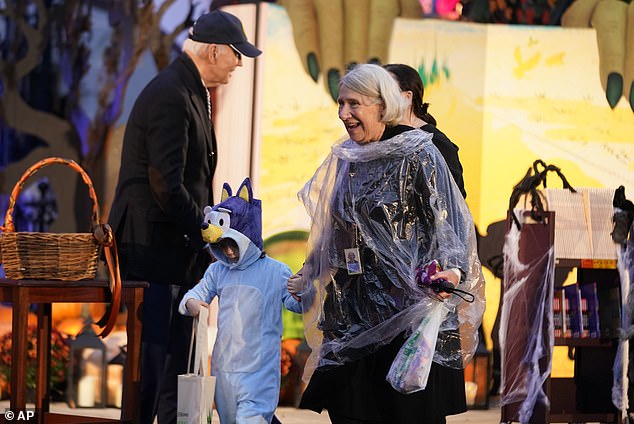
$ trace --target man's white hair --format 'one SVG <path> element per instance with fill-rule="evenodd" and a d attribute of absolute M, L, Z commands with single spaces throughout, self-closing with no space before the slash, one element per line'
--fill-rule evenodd
<path fill-rule="evenodd" d="M 182 47 L 182 51 L 190 53 L 196 56 L 204 56 L 207 52 L 207 48 L 210 44 L 200 42 L 187 38 L 184 42 Z"/>

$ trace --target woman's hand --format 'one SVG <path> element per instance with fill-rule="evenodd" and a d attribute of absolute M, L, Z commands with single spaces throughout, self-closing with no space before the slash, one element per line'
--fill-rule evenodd
<path fill-rule="evenodd" d="M 438 280 L 445 280 L 451 283 L 455 288 L 459 283 L 460 277 L 459 270 L 455 269 L 447 269 L 434 274 L 429 278 L 433 281 Z M 445 291 L 438 291 L 437 296 L 442 300 L 447 299 L 452 294 Z"/>
<path fill-rule="evenodd" d="M 299 272 L 291 276 L 287 281 L 287 288 L 289 292 L 296 301 L 301 301 L 301 295 L 303 291 L 304 286 L 305 286 L 301 269 Z"/>
<path fill-rule="evenodd" d="M 193 317 L 194 317 L 198 316 L 202 307 L 207 308 L 209 308 L 209 305 L 203 301 L 197 299 L 191 298 L 187 300 L 186 304 L 186 308 Z"/>

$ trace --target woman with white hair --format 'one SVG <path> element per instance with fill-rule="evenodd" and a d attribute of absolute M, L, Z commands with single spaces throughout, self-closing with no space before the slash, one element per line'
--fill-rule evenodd
<path fill-rule="evenodd" d="M 312 220 L 307 257 L 304 267 L 288 280 L 289 291 L 302 299 L 307 340 L 312 350 L 303 376 L 310 379 L 299 406 L 319 412 L 327 408 L 331 423 L 444 423 L 446 415 L 464 412 L 466 408 L 464 381 L 449 377 L 454 373 L 462 374 L 462 368 L 477 346 L 477 330 L 484 310 L 483 281 L 476 248 L 473 222 L 467 206 L 442 157 L 431 141 L 431 134 L 399 123 L 407 107 L 397 84 L 390 74 L 378 65 L 365 64 L 357 66 L 344 76 L 339 85 L 339 116 L 350 137 L 333 146 L 330 154 L 299 194 Z M 439 327 L 433 334 L 432 362 L 428 378 L 406 389 L 386 380 L 388 372 L 404 343 L 413 331 L 433 311 L 442 311 Z M 444 269 L 432 275 L 426 287 L 420 277 L 420 270 L 435 259 Z M 472 294 L 476 301 L 469 303 L 453 293 L 456 288 Z M 361 269 L 351 270 L 346 260 L 353 251 Z M 442 280 L 446 291 L 435 291 Z"/>

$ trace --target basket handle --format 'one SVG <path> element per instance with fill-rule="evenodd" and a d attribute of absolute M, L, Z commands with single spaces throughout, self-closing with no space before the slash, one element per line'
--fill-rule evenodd
<path fill-rule="evenodd" d="M 121 302 L 122 290 L 122 283 L 120 275 L 120 268 L 116 243 L 112 229 L 109 224 L 101 224 L 94 228 L 94 235 L 97 240 L 104 248 L 104 254 L 108 270 L 109 280 L 109 286 L 112 297 L 110 302 L 104 314 L 96 323 L 102 329 L 98 335 L 103 338 L 107 336 L 115 326 Z"/>
<path fill-rule="evenodd" d="M 68 166 L 73 169 L 81 175 L 82 179 L 88 188 L 89 194 L 92 201 L 92 225 L 91 230 L 100 223 L 99 208 L 96 193 L 92 181 L 86 172 L 73 160 L 56 157 L 49 157 L 39 161 L 27 169 L 13 188 L 9 200 L 8 206 L 5 217 L 3 231 L 6 232 L 15 232 L 15 225 L 13 219 L 13 214 L 16 202 L 21 191 L 27 179 L 34 175 L 38 170 L 52 164 L 60 164 Z"/>

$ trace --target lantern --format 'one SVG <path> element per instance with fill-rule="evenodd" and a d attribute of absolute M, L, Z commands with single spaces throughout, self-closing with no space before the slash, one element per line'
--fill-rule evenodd
<path fill-rule="evenodd" d="M 489 409 L 489 392 L 492 376 L 491 372 L 492 356 L 491 352 L 487 349 L 484 343 L 480 343 L 477 348 L 472 360 L 467 366 L 464 371 L 465 377 L 465 386 L 467 401 L 467 405 L 469 409 Z"/>
<path fill-rule="evenodd" d="M 86 320 L 82 329 L 75 338 L 69 341 L 70 351 L 69 355 L 68 368 L 67 400 L 70 407 L 104 408 L 106 400 L 106 346 L 95 333 L 89 320 Z"/>
<path fill-rule="evenodd" d="M 127 354 L 125 346 L 119 348 L 119 353 L 109 361 L 106 368 L 107 382 L 107 393 L 106 402 L 107 406 L 112 406 L 120 409 L 122 404 L 123 372 Z"/>

